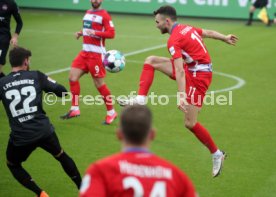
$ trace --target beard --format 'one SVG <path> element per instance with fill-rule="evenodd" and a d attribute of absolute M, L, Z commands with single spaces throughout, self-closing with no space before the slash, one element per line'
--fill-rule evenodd
<path fill-rule="evenodd" d="M 168 28 L 162 28 L 164 29 L 160 29 L 161 33 L 161 34 L 165 34 L 169 32 L 167 29 Z"/>
<path fill-rule="evenodd" d="M 91 3 L 91 4 L 93 8 L 94 9 L 98 9 L 101 5 L 101 3 Z"/>

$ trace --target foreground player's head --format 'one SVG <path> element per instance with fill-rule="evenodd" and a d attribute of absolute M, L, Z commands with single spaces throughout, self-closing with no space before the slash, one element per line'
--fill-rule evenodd
<path fill-rule="evenodd" d="M 9 56 L 9 60 L 12 67 L 15 68 L 19 67 L 24 70 L 28 70 L 29 68 L 30 63 L 31 51 L 21 47 L 16 47 L 11 50 L 10 49 Z"/>
<path fill-rule="evenodd" d="M 98 9 L 101 5 L 103 1 L 104 0 L 90 0 L 91 4 L 93 8 L 94 9 Z"/>
<path fill-rule="evenodd" d="M 165 5 L 167 6 L 162 6 L 158 9 L 153 12 L 153 13 L 155 16 L 155 20 L 157 28 L 160 29 L 160 30 L 162 34 L 169 33 L 174 23 L 176 22 L 177 18 L 177 14 L 175 8 L 174 8 L 171 6 Z"/>
<path fill-rule="evenodd" d="M 133 106 L 128 106 L 124 108 L 121 114 L 120 119 L 120 127 L 118 130 L 117 134 L 119 139 L 123 141 L 124 145 L 131 146 L 148 146 L 150 141 L 153 140 L 155 133 L 153 129 L 152 128 L 152 114 L 150 110 L 145 106 L 139 105 L 131 105 Z"/>

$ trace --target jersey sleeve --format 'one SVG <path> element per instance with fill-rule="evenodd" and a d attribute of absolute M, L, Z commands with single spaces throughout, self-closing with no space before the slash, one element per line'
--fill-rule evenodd
<path fill-rule="evenodd" d="M 48 93 L 52 92 L 53 93 L 60 97 L 67 95 L 67 91 L 65 87 L 59 84 L 55 81 L 43 73 L 39 71 L 37 71 L 38 75 L 38 80 L 40 84 L 42 90 Z"/>
<path fill-rule="evenodd" d="M 194 30 L 202 37 L 203 30 L 200 28 L 194 27 Z"/>
<path fill-rule="evenodd" d="M 17 4 L 14 2 L 13 1 L 12 8 L 12 14 L 16 22 L 16 26 L 15 33 L 20 34 L 21 30 L 23 26 L 23 22 L 20 14 L 19 11 Z"/>
<path fill-rule="evenodd" d="M 173 59 L 177 59 L 182 57 L 182 52 L 180 51 L 182 51 L 178 43 L 177 42 L 170 39 L 169 40 L 167 44 L 167 45 L 169 52 L 171 55 Z"/>
<path fill-rule="evenodd" d="M 84 177 L 83 178 L 80 190 L 80 197 L 107 197 L 106 189 L 105 186 L 106 184 L 102 175 L 101 172 L 96 164 L 94 164 L 88 169 Z"/>
<path fill-rule="evenodd" d="M 105 31 L 102 32 L 100 31 L 95 32 L 95 35 L 100 37 L 103 38 L 114 38 L 115 36 L 115 31 L 114 24 L 113 24 L 111 16 L 107 13 L 104 16 L 103 20 L 103 24 Z"/>

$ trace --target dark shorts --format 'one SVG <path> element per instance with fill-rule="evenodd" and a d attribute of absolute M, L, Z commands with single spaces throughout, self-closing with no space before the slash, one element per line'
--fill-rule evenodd
<path fill-rule="evenodd" d="M 48 152 L 54 156 L 58 155 L 61 151 L 62 149 L 60 145 L 59 141 L 54 131 L 51 135 L 45 138 L 43 138 L 34 143 L 28 145 L 20 146 L 15 146 L 10 140 L 8 143 L 6 153 L 6 157 L 8 161 L 9 162 L 13 164 L 19 164 L 22 162 L 26 161 L 27 159 L 34 150 L 38 147 L 42 148 L 43 149 Z"/>
<path fill-rule="evenodd" d="M 2 40 L 0 43 L 0 65 L 5 65 L 6 61 L 6 57 L 9 47 L 9 40 L 8 42 L 6 41 L 3 42 Z"/>
<path fill-rule="evenodd" d="M 268 0 L 258 0 L 252 5 L 256 8 L 262 8 L 267 6 L 268 2 Z"/>

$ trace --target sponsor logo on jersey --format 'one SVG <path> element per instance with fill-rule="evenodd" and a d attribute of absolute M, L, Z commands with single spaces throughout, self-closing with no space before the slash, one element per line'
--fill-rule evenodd
<path fill-rule="evenodd" d="M 83 27 L 86 28 L 91 28 L 91 24 L 92 26 L 91 21 L 84 21 L 83 23 Z"/>
<path fill-rule="evenodd" d="M 175 50 L 173 45 L 172 47 L 169 48 L 170 54 L 173 56 L 175 54 Z"/>

